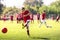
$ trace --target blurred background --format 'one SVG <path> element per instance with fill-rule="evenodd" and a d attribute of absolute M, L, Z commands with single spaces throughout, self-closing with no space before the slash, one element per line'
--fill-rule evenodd
<path fill-rule="evenodd" d="M 20 13 L 22 7 L 24 7 L 32 12 L 32 14 L 36 15 L 37 13 L 37 12 L 41 14 L 42 14 L 42 11 L 45 10 L 46 10 L 47 18 L 51 18 L 51 16 L 54 16 L 56 18 L 57 15 L 60 15 L 60 0 L 0 0 L 0 18 L 4 15 L 8 16 L 7 17 L 11 15 L 12 13 L 14 16 L 18 13 Z"/>

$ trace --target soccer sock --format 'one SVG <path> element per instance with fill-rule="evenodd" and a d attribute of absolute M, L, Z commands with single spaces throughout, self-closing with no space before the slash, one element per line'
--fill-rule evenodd
<path fill-rule="evenodd" d="M 46 22 L 44 22 L 46 26 L 47 26 Z"/>
<path fill-rule="evenodd" d="M 28 25 L 26 24 L 23 26 L 26 27 Z"/>
<path fill-rule="evenodd" d="M 29 25 L 26 26 L 27 31 L 27 35 L 30 36 L 29 29 Z"/>
<path fill-rule="evenodd" d="M 41 27 L 42 21 L 40 25 L 39 23 L 39 27 Z"/>
<path fill-rule="evenodd" d="M 30 36 L 29 30 L 27 30 L 27 35 Z"/>

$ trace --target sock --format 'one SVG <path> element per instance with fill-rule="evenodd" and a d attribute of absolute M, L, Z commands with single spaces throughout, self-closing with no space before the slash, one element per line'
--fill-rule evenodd
<path fill-rule="evenodd" d="M 27 35 L 30 36 L 29 31 L 28 29 L 27 31 Z"/>

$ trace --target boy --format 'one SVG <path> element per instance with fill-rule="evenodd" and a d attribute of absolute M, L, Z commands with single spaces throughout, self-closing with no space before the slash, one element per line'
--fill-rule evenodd
<path fill-rule="evenodd" d="M 10 18 L 11 21 L 13 21 L 13 15 L 11 15 Z"/>
<path fill-rule="evenodd" d="M 29 30 L 29 26 L 30 18 L 30 13 L 27 9 L 26 11 L 24 7 L 22 9 L 22 13 L 24 24 L 22 24 L 23 27 L 21 28 L 25 28 L 26 26 L 27 31 L 27 35 L 30 36 Z"/>
<path fill-rule="evenodd" d="M 57 14 L 56 21 L 57 22 L 59 22 L 60 16 L 58 15 Z"/>
<path fill-rule="evenodd" d="M 46 18 L 46 14 L 45 10 L 44 10 L 41 16 L 41 22 L 40 27 L 43 22 L 46 26 L 48 29 L 49 25 L 48 27 L 45 20 Z"/>
<path fill-rule="evenodd" d="M 40 18 L 40 13 L 37 13 L 37 21 L 39 24 Z"/>

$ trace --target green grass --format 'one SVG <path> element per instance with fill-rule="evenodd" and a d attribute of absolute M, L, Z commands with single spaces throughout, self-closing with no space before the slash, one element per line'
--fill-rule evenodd
<path fill-rule="evenodd" d="M 60 40 L 60 21 L 59 23 L 54 20 L 55 21 L 49 20 L 47 20 L 47 23 L 53 27 L 51 28 L 47 28 L 43 23 L 42 26 L 39 28 L 37 21 L 35 19 L 34 23 L 31 24 L 30 22 L 30 26 L 29 30 L 30 28 L 30 33 L 31 37 L 28 37 L 27 33 L 26 32 L 26 28 L 22 29 L 22 23 L 18 23 L 17 25 L 16 21 L 13 21 L 13 24 L 11 21 L 7 21 L 3 22 L 5 21 L 0 21 L 0 40 Z M 4 28 L 5 26 L 8 30 L 8 32 L 4 34 L 4 33 L 1 32 L 2 28 Z"/>

